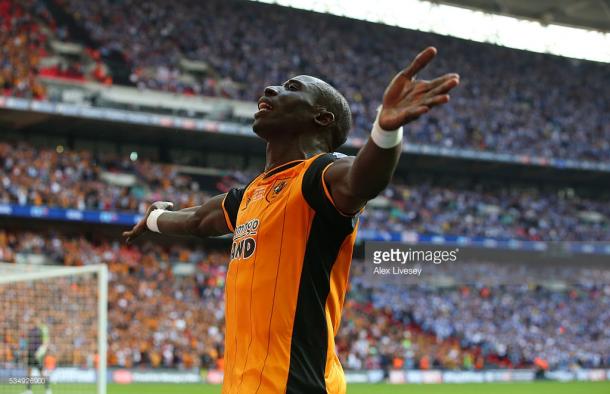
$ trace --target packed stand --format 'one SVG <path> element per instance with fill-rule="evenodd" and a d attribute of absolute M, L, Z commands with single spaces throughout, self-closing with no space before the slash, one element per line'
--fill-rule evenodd
<path fill-rule="evenodd" d="M 81 23 L 99 44 L 101 54 L 119 50 L 131 66 L 133 83 L 141 87 L 192 94 L 215 95 L 251 100 L 257 100 L 265 86 L 280 84 L 292 75 L 308 74 L 324 78 L 346 95 L 354 114 L 355 136 L 365 136 L 374 117 L 375 111 L 387 82 L 422 48 L 432 44 L 439 48 L 439 56 L 421 76 L 425 78 L 448 72 L 459 72 L 462 85 L 454 92 L 451 104 L 435 110 L 407 129 L 406 142 L 548 157 L 605 161 L 610 160 L 610 96 L 599 81 L 610 81 L 610 69 L 607 65 L 515 50 L 343 18 L 248 2 L 179 0 L 169 3 L 159 0 L 144 2 L 103 0 L 99 1 L 61 0 L 68 12 Z M 180 62 L 183 57 L 206 62 L 222 77 L 218 78 L 203 77 L 192 80 L 183 78 Z M 322 32 L 324 39 L 312 41 Z"/>
<path fill-rule="evenodd" d="M 108 342 L 108 366 L 125 367 L 144 366 L 174 368 L 190 368 L 196 366 L 219 369 L 218 361 L 222 359 L 223 288 L 225 272 L 226 253 L 207 252 L 201 249 L 178 247 L 165 249 L 149 243 L 140 248 L 126 246 L 117 242 L 92 243 L 84 238 L 55 236 L 44 237 L 34 233 L 7 233 L 3 229 L 0 233 L 0 261 L 13 262 L 21 255 L 40 254 L 53 263 L 74 266 L 103 263 L 109 266 L 108 318 L 109 322 Z M 0 286 L 0 300 L 7 303 L 11 300 L 9 309 L 16 314 L 8 321 L 24 325 L 31 323 L 36 315 L 46 320 L 50 327 L 50 354 L 56 361 L 56 365 L 90 367 L 95 363 L 95 342 L 86 338 L 96 338 L 95 327 L 96 307 L 84 303 L 90 300 L 95 303 L 97 286 L 82 284 L 75 290 L 71 282 L 60 287 L 56 282 L 37 282 L 36 292 L 11 285 Z M 16 332 L 27 332 L 0 323 L 0 366 L 8 362 L 20 363 L 19 339 Z M 196 267 L 195 274 L 182 277 L 173 275 L 170 262 L 193 263 Z M 64 337 L 74 330 L 65 324 L 81 324 L 94 330 L 80 333 L 79 340 L 69 341 Z M 71 288 L 63 301 L 57 301 L 58 297 L 50 297 L 57 289 Z M 45 294 L 52 301 L 50 306 L 41 294 Z M 13 300 L 19 300 L 30 305 L 17 305 Z M 23 296 L 27 290 L 32 294 L 29 300 Z M 35 303 L 32 298 L 36 293 L 40 298 Z M 37 311 L 24 316 L 23 311 Z M 91 294 L 86 295 L 87 288 Z"/>
<path fill-rule="evenodd" d="M 346 369 L 451 369 L 530 368 L 536 359 L 544 359 L 551 368 L 610 367 L 610 276 L 609 270 L 586 268 L 545 271 L 538 277 L 532 277 L 529 271 L 484 263 L 462 263 L 461 269 L 445 268 L 454 280 L 450 286 L 436 287 L 430 279 L 412 285 L 377 283 L 365 271 L 371 268 L 361 261 L 353 261 L 351 285 L 337 342 L 337 351 Z M 102 263 L 108 264 L 110 272 L 109 295 L 109 365 L 122 367 L 223 368 L 224 302 L 223 290 L 228 253 L 177 244 L 168 247 L 146 241 L 131 247 L 118 241 L 100 240 L 93 242 L 83 237 L 0 231 L 0 260 L 12 262 L 33 254 L 43 255 L 53 263 L 74 266 Z M 563 281 L 566 287 L 562 289 L 538 286 L 551 277 Z M 56 345 L 54 357 L 60 360 L 69 360 Z M 175 267 L 180 263 L 192 267 L 194 271 L 187 273 Z M 91 365 L 91 357 L 79 357 L 80 365 Z M 55 313 L 69 313 L 71 308 L 58 308 Z M 6 335 L 0 347 L 8 347 Z M 61 316 L 54 315 L 53 320 L 62 321 Z"/>
<path fill-rule="evenodd" d="M 421 234 L 440 235 L 446 234 L 501 239 L 514 239 L 526 241 L 608 241 L 610 232 L 610 207 L 607 203 L 607 197 L 582 197 L 550 190 L 544 191 L 536 187 L 505 184 L 452 184 L 448 186 L 428 181 L 407 184 L 392 183 L 376 201 L 371 202 L 362 217 L 360 228 L 370 228 L 382 232 L 393 232 L 414 231 Z"/>
<path fill-rule="evenodd" d="M 394 183 L 366 208 L 361 216 L 360 228 L 373 230 L 381 233 L 410 231 L 428 235 L 454 235 L 530 241 L 608 241 L 610 226 L 610 207 L 601 196 L 596 199 L 513 185 L 449 185 L 426 181 L 406 184 Z M 36 148 L 25 143 L 13 144 L 0 142 L 0 203 L 98 210 L 124 211 L 143 214 L 153 201 L 173 201 L 176 209 L 200 205 L 213 195 L 228 191 L 230 187 L 245 183 L 253 177 L 254 171 L 235 171 L 234 175 L 219 177 L 215 183 L 204 186 L 190 176 L 181 173 L 178 166 L 155 163 L 145 160 L 132 161 L 128 158 L 112 154 L 96 155 L 86 150 L 79 151 L 42 148 Z M 135 180 L 129 186 L 112 182 L 112 174 L 132 176 Z"/>
<path fill-rule="evenodd" d="M 84 367 L 93 368 L 97 362 L 97 286 L 90 276 L 74 276 L 49 279 L 4 283 L 0 286 L 0 308 L 2 315 L 0 322 L 0 367 L 5 370 L 17 365 L 24 367 L 28 359 L 29 340 L 36 340 L 30 336 L 31 329 L 42 323 L 48 326 L 51 338 L 47 354 L 42 362 L 46 369 L 53 369 L 57 367 Z M 0 231 L 0 243 L 4 243 L 5 233 Z M 8 272 L 1 271 L 4 276 Z M 0 246 L 0 250 L 7 247 Z"/>
<path fill-rule="evenodd" d="M 48 39 L 47 33 L 42 28 L 39 20 L 51 24 L 51 16 L 40 0 L 26 0 L 22 1 L 8 0 L 0 0 L 0 83 L 1 95 L 13 96 L 37 99 L 44 98 L 46 93 L 44 87 L 36 78 L 39 72 L 40 59 L 46 55 L 46 43 Z"/>
<path fill-rule="evenodd" d="M 390 354 L 404 355 L 408 365 L 414 365 L 421 358 L 415 358 L 410 338 L 403 331 L 391 329 L 397 325 L 410 326 L 415 325 L 424 332 L 433 333 L 438 344 L 453 343 L 457 349 L 474 349 L 472 353 L 463 355 L 453 350 L 437 352 L 426 349 L 431 365 L 464 366 L 466 356 L 471 369 L 475 369 L 480 362 L 514 368 L 531 366 L 536 359 L 543 360 L 551 369 L 588 368 L 601 368 L 610 366 L 610 273 L 607 269 L 557 266 L 544 268 L 533 278 L 530 265 L 525 269 L 515 269 L 514 264 L 458 263 L 459 267 L 449 267 L 444 270 L 455 280 L 451 286 L 436 286 L 433 281 L 426 283 L 418 282 L 411 286 L 375 282 L 359 268 L 352 275 L 351 299 L 368 307 L 367 311 L 380 311 L 387 316 L 392 316 L 393 320 L 376 319 L 363 330 L 352 329 L 354 322 L 348 321 L 343 331 L 349 330 L 351 338 L 373 338 L 363 343 L 363 350 L 372 344 L 388 344 Z M 558 279 L 569 285 L 561 289 L 539 285 Z M 359 347 L 353 346 L 349 352 L 355 352 Z"/>
<path fill-rule="evenodd" d="M 88 79 L 109 85 L 112 84 L 112 78 L 108 73 L 108 69 L 101 59 L 99 52 L 86 47 L 79 56 L 64 56 L 55 52 L 51 44 L 53 39 L 59 42 L 72 42 L 68 28 L 57 23 L 44 0 L 0 0 L 0 96 L 11 96 L 37 100 L 50 99 L 47 90 L 40 77 L 60 78 L 83 82 Z"/>
<path fill-rule="evenodd" d="M 199 189 L 199 184 L 188 176 L 179 174 L 176 166 L 159 164 L 144 160 L 132 161 L 128 158 L 107 154 L 97 157 L 91 151 L 83 150 L 79 151 L 65 150 L 62 146 L 55 149 L 37 148 L 22 143 L 16 144 L 0 143 L 0 167 L 2 171 L 0 175 L 0 202 L 27 205 L 40 205 L 79 209 L 128 211 L 136 213 L 144 213 L 150 203 L 158 200 L 172 201 L 178 206 L 185 207 L 199 205 L 209 198 L 209 194 Z M 113 183 L 108 174 L 127 174 L 135 176 L 135 182 L 129 186 Z"/>

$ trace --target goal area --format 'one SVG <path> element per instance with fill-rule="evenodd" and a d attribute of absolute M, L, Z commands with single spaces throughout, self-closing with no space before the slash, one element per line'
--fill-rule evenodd
<path fill-rule="evenodd" d="M 0 263 L 0 394 L 42 393 L 47 394 L 106 394 L 107 312 L 108 273 L 106 265 L 102 264 L 79 267 Z"/>

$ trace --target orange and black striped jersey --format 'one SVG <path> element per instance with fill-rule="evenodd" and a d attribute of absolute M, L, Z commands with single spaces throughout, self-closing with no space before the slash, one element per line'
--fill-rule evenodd
<path fill-rule="evenodd" d="M 344 374 L 335 351 L 334 339 L 338 330 L 347 287 L 349 270 L 356 234 L 357 218 L 343 215 L 336 209 L 324 180 L 324 172 L 338 157 L 334 154 L 319 154 L 309 159 L 290 162 L 260 175 L 244 188 L 229 190 L 223 202 L 223 208 L 228 226 L 234 234 L 225 289 L 226 305 L 225 374 L 222 393 L 259 394 L 291 393 L 308 394 L 327 393 L 338 394 L 346 391 Z"/>

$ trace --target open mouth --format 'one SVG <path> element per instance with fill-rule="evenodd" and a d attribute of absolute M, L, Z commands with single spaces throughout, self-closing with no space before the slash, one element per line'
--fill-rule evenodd
<path fill-rule="evenodd" d="M 261 97 L 258 102 L 258 112 L 254 115 L 259 116 L 272 110 L 274 108 L 271 104 L 269 99 L 265 97 Z"/>
<path fill-rule="evenodd" d="M 271 111 L 273 107 L 267 102 L 265 101 L 259 101 L 258 106 L 259 111 Z"/>

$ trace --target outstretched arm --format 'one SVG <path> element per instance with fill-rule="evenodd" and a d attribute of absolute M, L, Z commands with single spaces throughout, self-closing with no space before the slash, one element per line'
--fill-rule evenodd
<path fill-rule="evenodd" d="M 158 209 L 165 210 L 157 219 L 158 230 L 163 234 L 180 236 L 185 235 L 192 235 L 200 237 L 218 236 L 230 233 L 230 230 L 227 225 L 222 204 L 226 194 L 221 194 L 210 199 L 200 206 L 192 207 L 176 211 L 169 211 L 174 205 L 169 202 L 156 202 L 151 205 L 142 219 L 129 231 L 124 232 L 123 235 L 126 239 L 127 243 L 131 243 L 136 238 L 145 232 L 150 231 L 147 226 L 147 220 L 149 216 L 153 211 Z"/>
<path fill-rule="evenodd" d="M 324 180 L 329 188 L 336 207 L 342 212 L 348 214 L 356 213 L 371 199 L 378 195 L 389 183 L 399 160 L 402 144 L 401 133 L 393 146 L 380 146 L 378 142 L 383 141 L 382 145 L 392 145 L 392 132 L 415 120 L 436 106 L 449 102 L 448 92 L 459 84 L 459 74 L 447 74 L 430 81 L 416 80 L 414 76 L 435 57 L 437 52 L 435 48 L 429 47 L 417 55 L 411 64 L 396 75 L 385 90 L 382 103 L 374 126 L 381 128 L 377 132 L 377 138 L 370 138 L 354 158 L 346 158 L 338 160 L 329 167 L 325 174 Z"/>

